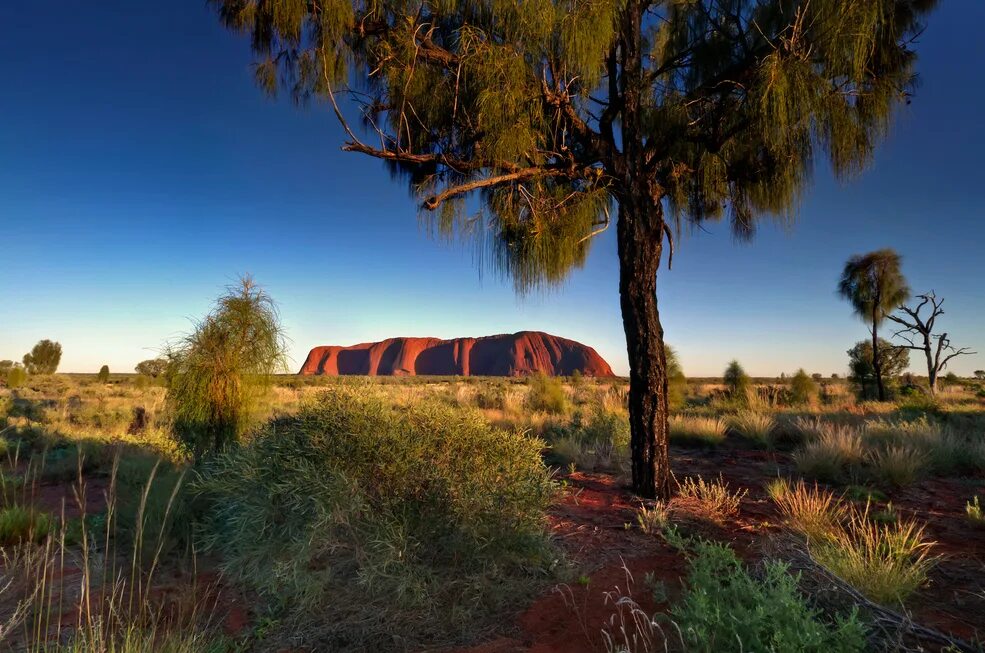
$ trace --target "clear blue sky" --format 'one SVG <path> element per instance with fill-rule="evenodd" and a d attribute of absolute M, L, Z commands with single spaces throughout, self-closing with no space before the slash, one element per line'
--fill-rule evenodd
<path fill-rule="evenodd" d="M 296 365 L 315 344 L 347 344 L 398 335 L 461 336 L 539 329 L 591 343 L 622 374 L 628 369 L 618 304 L 614 233 L 598 238 L 588 264 L 558 291 L 517 300 L 509 282 L 477 271 L 470 248 L 430 240 L 418 221 L 416 207 L 403 184 L 392 182 L 378 161 L 338 151 L 343 137 L 331 113 L 321 108 L 298 110 L 289 100 L 269 101 L 252 85 L 248 42 L 223 30 L 202 0 L 160 2 L 55 0 L 2 3 L 0 50 L 0 237 L 4 243 L 0 276 L 0 358 L 18 359 L 40 338 L 57 339 L 65 347 L 61 371 L 129 370 L 207 311 L 212 299 L 240 273 L 251 272 L 279 302 Z M 793 228 L 764 226 L 753 244 L 734 244 L 725 226 L 712 226 L 680 242 L 674 269 L 660 274 L 660 303 L 668 341 L 677 346 L 688 374 L 719 375 L 729 359 L 737 358 L 756 376 L 796 370 L 844 373 L 847 350 L 866 330 L 833 293 L 840 267 L 849 255 L 887 246 L 900 250 L 911 286 L 946 296 L 944 323 L 957 343 L 985 351 L 985 187 L 982 67 L 985 62 L 985 2 L 943 2 L 919 44 L 922 86 L 865 176 L 844 186 L 820 170 Z M 958 374 L 985 367 L 985 354 L 958 360 Z"/>

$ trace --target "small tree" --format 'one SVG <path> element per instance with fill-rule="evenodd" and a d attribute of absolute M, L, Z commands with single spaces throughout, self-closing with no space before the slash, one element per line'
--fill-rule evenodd
<path fill-rule="evenodd" d="M 934 333 L 937 318 L 944 314 L 942 308 L 943 300 L 932 291 L 925 294 L 918 295 L 919 303 L 913 308 L 901 304 L 896 310 L 903 315 L 888 314 L 887 318 L 903 327 L 893 335 L 906 343 L 901 347 L 924 352 L 928 374 L 928 386 L 931 396 L 937 392 L 937 380 L 940 373 L 953 358 L 963 355 L 971 355 L 976 353 L 967 348 L 956 348 L 952 346 L 947 333 Z M 925 318 L 922 314 L 925 307 L 930 311 Z"/>
<path fill-rule="evenodd" d="M 873 356 L 872 363 L 879 401 L 885 401 L 884 376 L 880 348 L 875 344 L 878 340 L 878 328 L 886 318 L 896 307 L 909 298 L 909 289 L 900 270 L 900 256 L 892 249 L 884 249 L 853 257 L 845 264 L 838 287 L 838 293 L 852 304 L 855 314 L 871 326 Z"/>
<path fill-rule="evenodd" d="M 668 395 L 669 405 L 673 408 L 679 408 L 683 405 L 686 398 L 687 390 L 687 380 L 680 363 L 675 349 L 666 344 L 665 350 L 666 354 L 668 381 Z"/>
<path fill-rule="evenodd" d="M 168 362 L 165 358 L 157 358 L 142 361 L 135 366 L 135 371 L 139 374 L 152 378 L 156 378 L 165 373 Z"/>
<path fill-rule="evenodd" d="M 14 367 L 14 362 L 10 360 L 0 360 L 0 376 L 5 377 L 8 371 Z"/>
<path fill-rule="evenodd" d="M 103 365 L 100 369 L 97 375 L 97 381 L 101 383 L 106 383 L 109 381 L 110 371 L 108 365 Z"/>
<path fill-rule="evenodd" d="M 979 380 L 985 380 L 985 370 L 975 370 L 974 373 L 975 378 Z"/>
<path fill-rule="evenodd" d="M 194 327 L 194 331 L 167 349 L 167 373 L 169 384 L 167 400 L 173 419 L 173 429 L 177 440 L 198 459 L 208 454 L 219 452 L 238 439 L 249 426 L 255 404 L 269 388 L 271 375 L 285 367 L 286 346 L 276 306 L 270 297 L 248 277 L 243 277 L 238 287 L 231 287 L 217 299 L 215 309 Z"/>
<path fill-rule="evenodd" d="M 7 370 L 6 377 L 6 384 L 8 388 L 13 389 L 21 387 L 26 383 L 27 375 L 26 370 L 19 365 L 15 364 Z"/>
<path fill-rule="evenodd" d="M 744 403 L 748 402 L 751 389 L 751 380 L 739 363 L 735 359 L 728 364 L 723 376 L 723 383 L 725 384 L 732 399 Z"/>
<path fill-rule="evenodd" d="M 52 374 L 56 371 L 61 359 L 62 349 L 60 343 L 45 339 L 40 341 L 32 348 L 31 352 L 24 355 L 23 359 L 23 363 L 26 369 L 29 374 Z"/>
<path fill-rule="evenodd" d="M 849 378 L 856 386 L 860 397 L 864 399 L 878 398 L 877 376 L 874 368 L 871 342 L 866 340 L 856 343 L 854 347 L 847 352 L 849 356 Z M 893 346 L 890 342 L 880 338 L 878 343 L 882 365 L 882 378 L 892 383 L 909 367 L 909 350 Z"/>
<path fill-rule="evenodd" d="M 799 369 L 795 375 L 791 378 L 791 399 L 794 404 L 807 404 L 812 402 L 817 395 L 818 391 L 817 382 L 802 369 Z"/>

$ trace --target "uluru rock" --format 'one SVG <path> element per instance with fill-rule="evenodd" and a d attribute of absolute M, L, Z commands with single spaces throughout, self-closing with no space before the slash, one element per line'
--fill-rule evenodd
<path fill-rule="evenodd" d="M 312 349 L 298 374 L 305 375 L 386 375 L 401 376 L 432 375 L 521 376 L 539 372 L 555 376 L 568 376 L 577 371 L 586 376 L 602 377 L 613 376 L 611 368 L 593 348 L 575 341 L 536 331 L 514 333 L 475 338 L 440 339 L 421 337 L 401 337 L 350 346 L 319 346 Z"/>

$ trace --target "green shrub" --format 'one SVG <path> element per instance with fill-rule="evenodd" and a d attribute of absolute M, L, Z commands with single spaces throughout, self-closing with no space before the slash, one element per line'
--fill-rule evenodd
<path fill-rule="evenodd" d="M 797 372 L 791 379 L 790 390 L 791 403 L 803 405 L 812 403 L 817 396 L 818 390 L 816 382 L 801 368 Z"/>
<path fill-rule="evenodd" d="M 684 597 L 671 608 L 671 615 L 680 628 L 686 650 L 712 653 L 757 651 L 834 653 L 865 650 L 865 629 L 854 614 L 839 618 L 829 625 L 823 622 L 818 612 L 808 606 L 797 590 L 798 576 L 791 574 L 784 563 L 772 561 L 766 563 L 762 580 L 754 579 L 731 550 L 725 545 L 707 542 L 698 542 L 689 564 L 689 574 Z"/>
<path fill-rule="evenodd" d="M 735 359 L 728 364 L 723 376 L 723 381 L 729 393 L 731 399 L 738 403 L 745 405 L 749 401 L 752 391 L 752 383 L 750 378 L 739 363 Z"/>
<path fill-rule="evenodd" d="M 238 440 L 251 425 L 257 403 L 266 394 L 273 374 L 283 368 L 286 347 L 276 306 L 271 298 L 249 278 L 245 276 L 238 287 L 230 287 L 225 294 L 217 299 L 215 309 L 195 326 L 194 330 L 169 349 L 166 370 L 168 390 L 167 399 L 173 419 L 174 435 L 187 451 L 198 458 L 220 451 Z"/>
<path fill-rule="evenodd" d="M 549 377 L 542 373 L 538 373 L 530 376 L 528 381 L 529 389 L 527 397 L 527 405 L 531 410 L 545 412 L 553 414 L 562 414 L 566 412 L 568 405 L 568 401 L 561 381 L 553 377 Z"/>
<path fill-rule="evenodd" d="M 0 510 L 0 546 L 8 546 L 28 542 L 36 542 L 44 539 L 54 529 L 54 522 L 50 515 L 18 505 L 11 505 Z"/>
<path fill-rule="evenodd" d="M 477 413 L 430 401 L 398 407 L 366 392 L 342 387 L 329 391 L 293 416 L 272 421 L 247 445 L 232 449 L 207 464 L 196 487 L 207 505 L 203 528 L 204 544 L 222 556 L 225 573 L 301 617 L 316 609 L 320 622 L 331 624 L 332 648 L 404 647 L 444 641 L 474 630 L 478 622 L 494 618 L 505 606 L 514 606 L 532 577 L 542 576 L 555 559 L 546 537 L 545 512 L 555 489 L 541 458 L 542 442 L 519 433 L 495 430 Z"/>
<path fill-rule="evenodd" d="M 6 384 L 8 388 L 13 389 L 22 387 L 26 382 L 27 378 L 27 374 L 24 368 L 19 366 L 14 366 L 7 371 L 6 378 Z"/>
<path fill-rule="evenodd" d="M 103 365 L 100 369 L 97 375 L 97 381 L 100 383 L 108 383 L 110 375 L 110 371 L 108 365 Z"/>

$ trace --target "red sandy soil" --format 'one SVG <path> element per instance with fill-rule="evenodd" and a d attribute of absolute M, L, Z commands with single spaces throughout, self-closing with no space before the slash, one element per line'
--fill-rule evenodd
<path fill-rule="evenodd" d="M 438 375 L 520 376 L 540 372 L 550 375 L 570 375 L 576 371 L 586 376 L 601 377 L 613 376 L 612 370 L 593 348 L 571 340 L 541 332 L 520 332 L 477 338 L 461 338 L 446 340 L 413 337 L 397 338 L 345 347 L 339 346 L 319 346 L 311 350 L 299 373 L 303 375 L 393 375 L 397 376 Z"/>
<path fill-rule="evenodd" d="M 566 477 L 569 485 L 561 501 L 551 510 L 551 524 L 558 541 L 573 562 L 588 571 L 579 583 L 552 588 L 517 615 L 512 635 L 460 650 L 455 653 L 586 653 L 605 650 L 601 632 L 619 618 L 612 597 L 630 595 L 648 615 L 667 610 L 668 604 L 656 604 L 647 585 L 655 580 L 663 585 L 665 595 L 670 602 L 680 595 L 687 562 L 658 537 L 645 535 L 635 527 L 635 514 L 640 504 L 617 479 L 607 475 L 576 473 Z M 928 480 L 913 488 L 896 492 L 892 503 L 901 517 L 913 516 L 928 524 L 928 536 L 936 542 L 933 552 L 943 557 L 930 575 L 930 583 L 907 602 L 913 621 L 967 640 L 985 636 L 981 615 L 985 615 L 985 530 L 965 519 L 964 506 L 970 495 L 985 495 L 985 480 Z M 788 456 L 725 446 L 712 451 L 673 449 L 672 459 L 678 479 L 697 474 L 709 479 L 721 475 L 732 489 L 747 489 L 738 517 L 725 526 L 712 527 L 706 536 L 729 542 L 741 557 L 752 563 L 761 557 L 760 547 L 769 545 L 770 535 L 780 533 L 780 519 L 764 489 L 766 480 L 789 472 Z"/>

